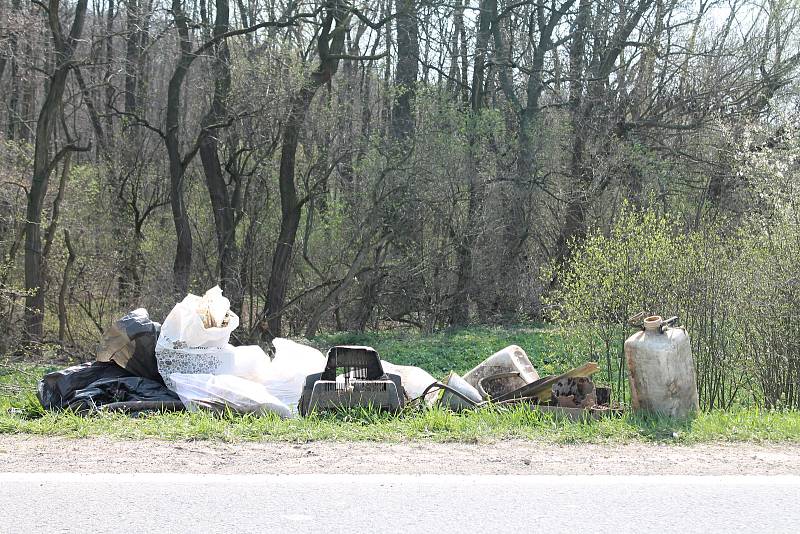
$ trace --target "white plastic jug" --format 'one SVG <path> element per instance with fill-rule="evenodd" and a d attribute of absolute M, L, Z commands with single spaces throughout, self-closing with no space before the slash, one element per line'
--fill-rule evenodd
<path fill-rule="evenodd" d="M 699 409 L 695 369 L 689 338 L 684 328 L 671 328 L 665 325 L 661 316 L 652 316 L 644 319 L 644 330 L 634 334 L 627 339 L 624 346 L 630 379 L 631 395 L 631 405 L 634 411 L 645 411 L 676 418 L 685 418 Z"/>

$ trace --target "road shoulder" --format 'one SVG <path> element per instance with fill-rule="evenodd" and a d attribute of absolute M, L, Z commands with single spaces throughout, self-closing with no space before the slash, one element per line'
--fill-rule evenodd
<path fill-rule="evenodd" d="M 724 475 L 742 474 L 755 475 L 800 474 L 800 446 L 793 444 L 766 444 L 734 443 L 681 446 L 636 443 L 621 445 L 557 445 L 517 440 L 475 444 L 418 442 L 394 443 L 357 442 L 312 442 L 308 443 L 270 442 L 227 443 L 199 441 L 121 440 L 103 438 L 79 439 L 28 435 L 0 435 L 0 472 L 65 472 L 110 473 L 149 472 L 245 474 L 347 473 L 364 474 L 491 474 Z"/>

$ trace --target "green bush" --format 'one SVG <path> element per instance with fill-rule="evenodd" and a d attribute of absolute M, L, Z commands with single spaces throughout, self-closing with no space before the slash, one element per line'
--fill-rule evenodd
<path fill-rule="evenodd" d="M 633 332 L 626 320 L 640 311 L 667 316 L 677 315 L 689 333 L 696 365 L 701 406 L 706 409 L 729 407 L 735 403 L 764 405 L 770 407 L 800 407 L 797 388 L 800 369 L 797 321 L 793 320 L 798 298 L 796 267 L 800 258 L 800 225 L 784 221 L 770 226 L 727 234 L 719 226 L 687 231 L 671 219 L 648 211 L 640 213 L 625 209 L 608 234 L 595 233 L 577 246 L 558 276 L 558 286 L 547 296 L 554 321 L 560 326 L 561 344 L 550 349 L 572 354 L 575 361 L 591 356 L 602 362 L 601 378 L 614 385 L 617 398 L 625 401 L 627 386 L 623 342 Z"/>

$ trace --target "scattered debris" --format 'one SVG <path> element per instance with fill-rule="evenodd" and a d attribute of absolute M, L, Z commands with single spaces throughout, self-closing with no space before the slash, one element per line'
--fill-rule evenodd
<path fill-rule="evenodd" d="M 189 374 L 174 373 L 171 377 L 176 387 L 176 391 L 180 399 L 189 411 L 196 411 L 201 408 L 208 409 L 221 414 L 227 410 L 239 413 L 250 413 L 259 414 L 274 413 L 283 419 L 292 417 L 292 412 L 288 406 L 271 394 L 264 385 L 246 379 L 231 375 Z"/>
<path fill-rule="evenodd" d="M 174 307 L 163 323 L 155 348 L 155 354 L 158 370 L 168 388 L 174 391 L 175 385 L 171 378 L 171 374 L 197 374 L 232 375 L 258 382 L 264 380 L 268 374 L 269 358 L 259 346 L 245 346 L 235 347 L 229 343 L 230 335 L 239 325 L 239 317 L 230 310 L 229 300 L 223 296 L 219 287 L 215 286 L 202 297 L 190 294 Z"/>
<path fill-rule="evenodd" d="M 568 408 L 591 408 L 597 404 L 597 398 L 594 384 L 589 377 L 568 377 L 561 379 L 552 386 L 552 401 L 558 406 Z"/>
<path fill-rule="evenodd" d="M 109 329 L 105 332 L 103 340 L 97 352 L 96 358 L 98 362 L 113 362 L 129 371 L 132 375 L 146 378 L 163 383 L 155 357 L 155 346 L 161 330 L 161 324 L 151 320 L 146 309 L 140 308 L 129 313 L 113 323 Z"/>
<path fill-rule="evenodd" d="M 475 388 L 459 375 L 452 371 L 445 380 L 444 384 L 456 391 L 442 389 L 439 396 L 436 401 L 454 411 L 459 411 L 465 409 L 474 407 L 482 402 L 484 399 L 476 388 Z"/>
<path fill-rule="evenodd" d="M 580 377 L 589 377 L 600 369 L 596 362 L 590 362 L 578 367 L 570 370 L 563 374 L 545 377 L 529 384 L 523 386 L 516 390 L 500 396 L 496 400 L 500 402 L 521 399 L 531 399 L 538 403 L 545 403 L 551 400 L 553 386 L 561 380 Z"/>
<path fill-rule="evenodd" d="M 402 387 L 406 402 L 421 397 L 429 385 L 436 382 L 436 379 L 428 372 L 416 366 L 405 366 L 393 364 L 385 360 L 381 360 L 381 364 L 385 372 L 401 376 Z M 434 401 L 436 394 L 429 394 L 426 400 Z"/>
<path fill-rule="evenodd" d="M 395 365 L 381 359 L 373 347 L 333 346 L 325 357 L 316 349 L 285 339 L 274 339 L 275 355 L 271 360 L 259 346 L 231 346 L 230 336 L 240 323 L 218 286 L 199 297 L 191 294 L 175 306 L 162 325 L 151 320 L 146 310 L 136 309 L 115 322 L 107 332 L 97 354 L 97 361 L 72 367 L 45 376 L 38 385 L 39 400 L 46 409 L 72 409 L 78 412 L 121 411 L 134 414 L 148 410 L 208 409 L 219 412 L 230 410 L 241 413 L 274 413 L 285 419 L 319 410 L 368 406 L 395 412 L 407 404 L 439 405 L 455 411 L 490 405 L 516 404 L 576 420 L 600 417 L 621 411 L 611 405 L 611 389 L 596 386 L 590 377 L 600 369 L 596 362 L 589 362 L 558 375 L 541 377 L 523 349 L 513 344 L 492 355 L 461 377 L 452 371 L 442 383 L 419 367 Z M 688 337 L 683 329 L 670 327 L 676 321 L 654 316 L 642 320 L 643 331 L 631 336 L 625 345 L 631 377 L 634 409 L 655 410 L 678 418 L 697 409 L 697 392 Z"/>
<path fill-rule="evenodd" d="M 275 348 L 275 355 L 269 367 L 268 377 L 262 382 L 268 391 L 288 406 L 293 415 L 298 413 L 298 406 L 306 380 L 308 375 L 321 372 L 325 369 L 326 359 L 319 350 L 287 339 L 277 338 L 272 341 Z"/>

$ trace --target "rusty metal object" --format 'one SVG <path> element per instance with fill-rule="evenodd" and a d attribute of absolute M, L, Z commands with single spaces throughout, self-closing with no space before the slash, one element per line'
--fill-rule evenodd
<path fill-rule="evenodd" d="M 551 389 L 552 395 L 552 403 L 558 406 L 572 408 L 589 408 L 597 405 L 597 397 L 595 393 L 595 387 L 591 379 L 587 377 L 566 377 L 553 384 Z"/>
<path fill-rule="evenodd" d="M 551 400 L 552 394 L 552 386 L 560 380 L 567 378 L 588 377 L 600 370 L 598 364 L 594 362 L 590 362 L 559 375 L 550 376 L 538 380 L 499 397 L 494 400 L 499 401 L 528 398 L 540 403 L 545 403 Z"/>

